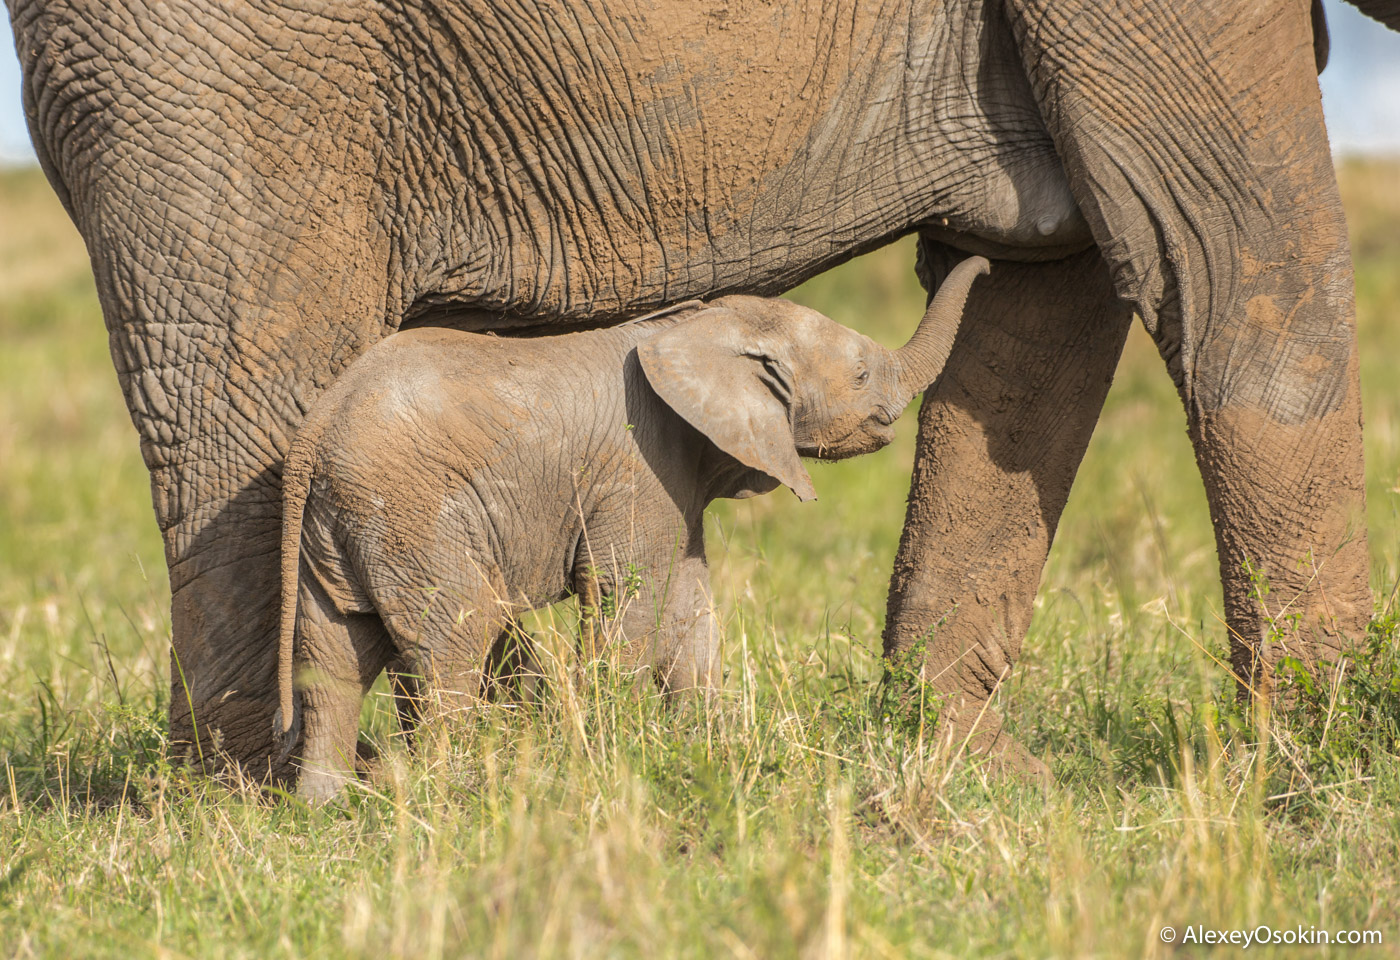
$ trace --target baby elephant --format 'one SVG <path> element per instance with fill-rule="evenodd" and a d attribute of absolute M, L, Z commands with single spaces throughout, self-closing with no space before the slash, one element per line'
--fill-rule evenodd
<path fill-rule="evenodd" d="M 786 484 L 804 501 L 816 495 L 800 456 L 837 460 L 877 450 L 893 439 L 892 424 L 910 400 L 934 382 L 948 357 L 970 285 L 989 265 L 975 256 L 951 272 L 910 341 L 893 352 L 813 311 L 783 300 L 738 296 L 688 303 L 620 326 L 549 337 L 505 338 L 427 327 L 398 332 L 367 350 L 313 405 L 285 460 L 279 731 L 289 752 L 304 729 L 299 793 L 314 801 L 332 797 L 352 773 L 362 696 L 385 667 L 429 680 L 438 698 L 471 700 L 481 695 L 487 661 L 504 647 L 514 614 L 574 595 L 612 619 L 602 628 L 620 639 L 624 661 L 649 669 L 664 690 L 714 687 L 720 676 L 717 632 L 712 619 L 703 538 L 703 510 L 712 499 L 754 496 Z"/>

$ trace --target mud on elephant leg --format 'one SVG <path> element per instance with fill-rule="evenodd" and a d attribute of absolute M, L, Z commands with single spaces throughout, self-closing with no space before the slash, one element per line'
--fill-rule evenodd
<path fill-rule="evenodd" d="M 1101 409 L 1129 327 L 1130 313 L 1113 292 L 1108 270 L 1095 250 L 1061 261 L 1038 265 L 997 262 L 988 281 L 973 289 L 964 322 L 944 374 L 924 400 L 906 521 L 892 578 L 884 646 L 887 658 L 907 657 L 924 645 L 922 676 L 947 699 L 942 712 L 957 745 L 967 738 L 969 750 L 989 756 L 995 765 L 1043 772 L 1043 767 L 1006 734 L 989 701 L 1018 658 L 1045 560 L 1072 482 Z M 920 272 L 925 281 L 947 275 L 951 253 L 925 241 L 920 248 Z"/>
<path fill-rule="evenodd" d="M 1190 429 L 1214 522 L 1234 668 L 1243 695 L 1273 696 L 1279 660 L 1291 656 L 1324 682 L 1345 652 L 1364 636 L 1372 607 L 1369 580 L 1359 386 L 1349 263 L 1335 252 L 1345 226 L 1321 207 L 1289 234 L 1333 244 L 1333 253 L 1320 272 L 1329 279 L 1325 290 L 1313 285 L 1298 264 L 1319 252 L 1303 250 L 1283 256 L 1252 283 L 1243 316 L 1232 319 L 1200 349 L 1185 396 Z M 1343 320 L 1294 308 L 1316 299 L 1339 301 Z"/>

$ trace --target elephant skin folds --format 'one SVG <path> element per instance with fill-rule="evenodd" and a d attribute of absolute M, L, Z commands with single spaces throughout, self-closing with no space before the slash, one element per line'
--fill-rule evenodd
<path fill-rule="evenodd" d="M 354 358 L 401 325 L 449 311 L 478 329 L 614 322 L 656 306 L 732 292 L 773 293 L 916 228 L 931 244 L 1081 270 L 1075 256 L 1096 244 L 1117 294 L 1143 315 L 1184 395 L 1214 512 L 1228 597 L 1250 558 L 1288 593 L 1317 589 L 1334 605 L 1329 635 L 1351 636 L 1366 619 L 1364 536 L 1344 550 L 1334 516 L 1357 515 L 1360 465 L 1347 252 L 1328 222 L 1339 215 L 1315 82 L 1313 36 L 1307 3 L 1212 4 L 912 3 L 898 10 L 863 2 L 731 4 L 722 10 L 667 0 L 632 7 L 580 0 L 534 4 L 360 2 L 279 4 L 9 0 L 28 120 L 40 160 L 88 245 L 118 376 L 142 445 L 172 581 L 172 737 L 204 761 L 226 756 L 266 772 L 273 707 L 281 463 L 303 414 Z M 1021 597 L 1033 588 L 1060 494 L 1009 476 L 1008 527 L 1041 524 L 1018 561 L 975 583 L 975 562 L 940 575 L 939 597 Z M 1279 395 L 1336 398 L 1341 415 L 1295 430 L 1241 357 L 1271 357 Z M 1033 442 L 995 409 L 967 409 L 993 449 Z M 1244 304 L 1268 296 L 1288 323 L 1273 340 L 1250 330 Z M 890 635 L 923 635 L 942 602 L 901 606 Z M 999 484 L 973 456 L 937 474 L 939 488 L 973 482 Z M 1249 409 L 1262 414 L 1264 458 L 1230 446 Z M 993 635 L 975 618 L 943 629 L 949 643 L 970 650 Z M 1093 422 L 1096 390 L 1067 395 L 1066 420 Z M 1005 607 L 1005 663 L 1013 663 L 1026 618 Z M 1053 428 L 1072 476 L 1082 431 Z M 1307 552 L 1330 559 L 1306 584 L 1290 573 Z M 1281 472 L 1304 497 L 1287 500 L 1263 473 Z M 1056 403 L 1053 376 L 1024 405 Z M 1244 611 L 1231 607 L 1241 636 L 1259 636 Z M 904 566 L 927 565 L 929 552 L 901 552 Z M 1099 358 L 1065 377 L 1097 377 Z"/>

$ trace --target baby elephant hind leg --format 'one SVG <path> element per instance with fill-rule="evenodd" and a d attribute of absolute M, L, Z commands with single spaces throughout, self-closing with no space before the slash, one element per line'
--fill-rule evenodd
<path fill-rule="evenodd" d="M 486 657 L 484 669 L 480 671 L 480 699 L 489 701 L 513 703 L 537 703 L 542 693 L 543 672 L 536 654 L 533 637 L 512 618 L 500 632 Z M 414 746 L 415 734 L 429 704 L 430 691 L 440 707 L 444 689 L 462 691 L 461 706 L 474 700 L 465 693 L 471 689 L 474 668 L 468 664 L 466 671 L 445 685 L 440 682 L 433 688 L 427 683 L 428 671 L 441 672 L 440 660 L 426 665 L 419 657 L 397 658 L 388 670 L 401 734 L 410 747 Z"/>
<path fill-rule="evenodd" d="M 496 604 L 478 601 L 477 591 L 454 587 L 440 587 L 430 591 L 375 591 L 375 603 L 381 610 L 396 651 L 392 677 L 400 722 L 407 734 L 421 721 L 440 720 L 468 713 L 481 704 L 486 686 L 484 679 L 489 655 L 499 646 L 511 620 L 506 610 L 496 608 Z"/>
<path fill-rule="evenodd" d="M 542 694 L 543 674 L 537 651 L 535 638 L 515 619 L 511 618 L 504 629 L 500 632 L 487 657 L 482 686 L 482 696 L 490 701 L 523 704 L 536 703 Z"/>
<path fill-rule="evenodd" d="M 388 669 L 389 680 L 394 700 L 400 734 L 408 746 L 412 747 L 415 731 L 422 718 L 422 702 L 424 687 L 419 676 L 409 671 L 408 666 L 397 659 Z"/>
<path fill-rule="evenodd" d="M 313 578 L 304 577 L 300 587 L 296 666 L 301 699 L 304 734 L 300 759 L 299 796 L 314 803 L 332 800 L 355 775 L 360 709 L 365 693 L 383 668 L 391 652 L 387 634 L 378 617 L 372 614 L 341 614 Z"/>

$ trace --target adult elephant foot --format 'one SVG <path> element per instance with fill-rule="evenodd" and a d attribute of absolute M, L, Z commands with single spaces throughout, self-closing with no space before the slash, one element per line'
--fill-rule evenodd
<path fill-rule="evenodd" d="M 1001 725 L 1001 720 L 988 709 L 980 718 L 964 710 L 951 717 L 951 723 L 943 735 L 951 737 L 951 746 L 970 761 L 982 775 L 991 779 L 1044 787 L 1050 785 L 1054 779 L 1049 767 Z"/>
<path fill-rule="evenodd" d="M 1048 786 L 1054 781 L 1049 766 L 1032 754 L 1023 744 L 1006 733 L 1002 732 L 985 742 L 972 741 L 975 746 L 973 755 L 985 758 L 984 770 L 993 777 L 1036 786 Z"/>
<path fill-rule="evenodd" d="M 1043 776 L 1045 767 L 1008 734 L 990 702 L 1018 659 L 1045 560 L 1072 482 L 1105 398 L 1129 328 L 1131 312 L 1114 293 L 1108 269 L 1095 249 L 1046 265 L 996 262 L 989 278 L 974 287 L 960 332 L 942 377 L 924 399 L 905 527 L 892 578 L 884 645 L 887 659 L 922 657 L 922 678 L 946 698 L 942 715 L 957 743 L 986 758 L 992 771 Z M 945 276 L 959 254 L 922 238 L 919 273 L 930 289 Z"/>

